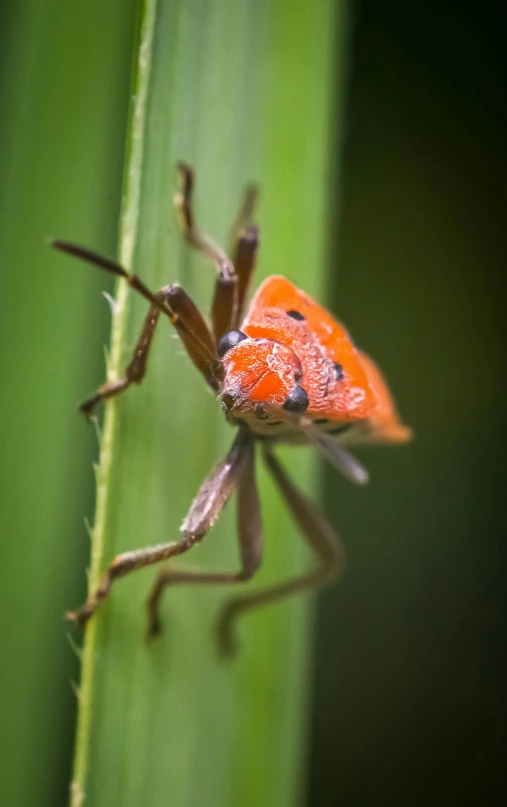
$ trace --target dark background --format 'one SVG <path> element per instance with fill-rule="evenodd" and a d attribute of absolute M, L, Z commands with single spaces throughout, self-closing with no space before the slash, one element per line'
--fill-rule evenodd
<path fill-rule="evenodd" d="M 333 304 L 360 344 L 378 359 L 395 391 L 404 420 L 415 428 L 415 441 L 409 447 L 365 449 L 359 452 L 372 473 L 368 490 L 351 490 L 326 469 L 325 492 L 327 510 L 339 526 L 349 550 L 349 571 L 342 585 L 322 594 L 319 606 L 314 716 L 308 804 L 373 805 L 403 803 L 412 805 L 501 804 L 506 803 L 507 702 L 506 695 L 507 579 L 506 446 L 506 318 L 504 277 L 506 270 L 506 17 L 501 3 L 357 3 L 351 33 L 350 81 L 341 187 L 341 221 L 332 250 L 340 258 L 332 289 Z"/>

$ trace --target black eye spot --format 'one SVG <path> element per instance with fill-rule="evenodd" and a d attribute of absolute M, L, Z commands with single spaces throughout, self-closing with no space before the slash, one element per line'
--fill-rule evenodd
<path fill-rule="evenodd" d="M 296 310 L 288 310 L 287 313 L 289 316 L 295 320 L 300 321 L 304 321 L 305 319 L 304 315 L 303 315 L 299 312 Z"/>
<path fill-rule="evenodd" d="M 343 380 L 344 376 L 344 371 L 342 365 L 339 363 L 335 363 L 334 366 L 335 379 L 340 381 Z"/>
<path fill-rule="evenodd" d="M 220 358 L 224 356 L 227 351 L 234 347 L 247 338 L 246 334 L 238 330 L 229 330 L 224 333 L 220 339 L 217 346 L 217 351 Z"/>
<path fill-rule="evenodd" d="M 287 411 L 302 414 L 306 411 L 309 405 L 309 400 L 308 395 L 304 388 L 298 384 L 290 391 L 282 407 Z"/>

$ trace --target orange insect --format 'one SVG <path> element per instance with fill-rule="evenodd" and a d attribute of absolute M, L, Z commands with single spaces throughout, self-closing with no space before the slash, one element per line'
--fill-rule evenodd
<path fill-rule="evenodd" d="M 401 443 L 410 439 L 410 430 L 401 423 L 388 388 L 373 360 L 356 348 L 343 326 L 315 301 L 282 276 L 271 276 L 262 283 L 251 303 L 245 319 L 241 321 L 258 248 L 258 228 L 251 223 L 256 192 L 248 187 L 235 231 L 233 259 L 196 227 L 192 204 L 194 173 L 188 165 L 179 164 L 180 191 L 175 199 L 185 240 L 213 262 L 218 272 L 209 326 L 183 288 L 174 283 L 153 294 L 138 277 L 109 259 L 67 241 L 54 241 L 53 246 L 121 277 L 152 304 L 123 380 L 103 385 L 96 394 L 82 404 L 81 409 L 88 417 L 98 402 L 116 395 L 144 379 L 149 351 L 160 314 L 167 316 L 177 331 L 192 362 L 221 401 L 226 419 L 238 432 L 229 453 L 214 468 L 200 488 L 181 527 L 180 540 L 124 553 L 113 559 L 96 591 L 80 609 L 67 615 L 83 627 L 109 592 L 114 581 L 134 570 L 182 555 L 203 539 L 236 489 L 241 569 L 236 572 L 214 572 L 169 566 L 160 572 L 148 600 L 149 637 L 160 633 L 160 597 L 170 583 L 227 584 L 250 580 L 262 563 L 262 538 L 260 508 L 254 469 L 254 450 L 258 444 L 268 468 L 304 537 L 318 556 L 319 566 L 305 575 L 229 600 L 219 618 L 219 638 L 223 652 L 231 652 L 234 646 L 234 623 L 236 615 L 257 606 L 274 602 L 296 592 L 329 584 L 337 578 L 343 567 L 343 551 L 333 528 L 312 502 L 290 479 L 272 451 L 278 443 L 312 443 L 350 480 L 361 485 L 368 481 L 367 471 L 343 446 L 354 443 L 375 442 Z"/>

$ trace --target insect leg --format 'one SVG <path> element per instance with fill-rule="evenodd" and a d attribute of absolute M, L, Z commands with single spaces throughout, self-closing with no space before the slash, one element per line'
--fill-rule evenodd
<path fill-rule="evenodd" d="M 345 552 L 340 540 L 332 527 L 313 502 L 294 485 L 276 458 L 266 448 L 265 453 L 266 464 L 303 535 L 318 557 L 320 564 L 317 569 L 301 576 L 289 580 L 231 600 L 226 603 L 220 615 L 218 626 L 220 648 L 224 654 L 229 655 L 235 651 L 235 637 L 234 633 L 235 621 L 239 614 L 259 606 L 270 604 L 295 593 L 309 589 L 322 587 L 331 583 L 341 574 L 344 568 Z"/>
<path fill-rule="evenodd" d="M 141 568 L 161 562 L 186 552 L 203 539 L 219 515 L 237 485 L 247 454 L 249 440 L 246 434 L 240 431 L 226 457 L 216 465 L 201 487 L 181 528 L 182 538 L 178 541 L 157 545 L 123 553 L 115 557 L 105 573 L 97 589 L 82 607 L 76 611 L 67 613 L 67 618 L 83 626 L 87 623 L 103 600 L 107 598 L 115 580 Z"/>
<path fill-rule="evenodd" d="M 236 319 L 237 303 L 237 277 L 233 263 L 222 248 L 210 238 L 199 230 L 195 220 L 193 205 L 193 194 L 195 182 L 195 171 L 188 165 L 180 161 L 177 166 L 180 189 L 173 199 L 178 211 L 181 229 L 184 237 L 188 244 L 201 252 L 214 264 L 218 274 L 217 277 L 211 313 L 211 320 L 214 337 L 217 342 L 225 331 L 231 329 Z"/>
<path fill-rule="evenodd" d="M 125 377 L 119 381 L 105 383 L 98 389 L 97 393 L 86 400 L 80 406 L 80 411 L 89 417 L 97 404 L 103 400 L 117 395 L 125 390 L 133 383 L 140 384 L 145 377 L 149 352 L 160 315 L 160 309 L 152 305 L 145 320 L 140 336 L 133 352 L 132 358 L 125 371 Z M 164 289 L 157 296 L 163 299 Z"/>
<path fill-rule="evenodd" d="M 131 361 L 126 370 L 126 377 L 119 381 L 103 385 L 95 395 L 85 401 L 81 406 L 81 411 L 89 415 L 97 403 L 102 400 L 120 393 L 133 383 L 139 384 L 145 376 L 148 356 L 156 326 L 161 313 L 168 317 L 178 332 L 190 358 L 215 392 L 219 392 L 223 371 L 221 363 L 216 353 L 215 343 L 207 325 L 196 306 L 180 286 L 176 284 L 164 287 L 161 291 L 155 294 L 150 291 L 138 277 L 129 273 L 117 263 L 85 248 L 65 241 L 56 241 L 51 245 L 59 250 L 84 260 L 125 279 L 130 285 L 152 304 L 149 311 Z"/>
<path fill-rule="evenodd" d="M 233 228 L 233 236 L 234 244 L 232 252 L 234 264 L 238 280 L 237 303 L 236 315 L 231 327 L 236 328 L 240 326 L 244 313 L 245 303 L 252 275 L 255 268 L 256 257 L 259 245 L 259 229 L 252 222 L 258 191 L 257 186 L 249 185 L 245 189 L 238 217 Z"/>
<path fill-rule="evenodd" d="M 250 443 L 245 449 L 245 457 L 239 480 L 237 506 L 238 529 L 241 559 L 241 569 L 236 572 L 212 572 L 196 569 L 188 569 L 168 568 L 161 571 L 150 594 L 147 605 L 149 622 L 148 631 L 148 638 L 154 637 L 161 632 L 160 611 L 160 601 L 166 586 L 176 584 L 228 584 L 247 581 L 251 579 L 262 563 L 262 530 L 260 506 L 254 471 L 254 455 L 253 444 Z"/>

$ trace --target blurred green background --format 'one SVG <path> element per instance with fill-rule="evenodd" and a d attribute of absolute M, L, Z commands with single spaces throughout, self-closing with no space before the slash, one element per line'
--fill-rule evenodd
<path fill-rule="evenodd" d="M 97 453 L 97 437 L 77 416 L 77 405 L 102 376 L 110 320 L 108 304 L 99 296 L 108 283 L 97 274 L 59 267 L 46 241 L 59 233 L 115 254 L 135 25 L 136 3 L 123 0 L 87 3 L 29 0 L 0 4 L 0 270 L 3 284 L 0 299 L 0 481 L 1 509 L 0 620 L 2 639 L 0 674 L 0 803 L 14 807 L 66 804 L 72 756 L 76 700 L 71 684 L 78 681 L 78 664 L 62 617 L 67 607 L 84 597 L 89 546 L 84 517 L 93 518 L 94 482 L 92 463 Z"/>
<path fill-rule="evenodd" d="M 416 440 L 409 448 L 360 450 L 373 478 L 369 489 L 354 489 L 326 469 L 323 499 L 349 549 L 349 570 L 344 582 L 319 599 L 307 798 L 308 805 L 504 804 L 507 706 L 505 650 L 506 618 L 505 412 L 506 316 L 502 296 L 506 249 L 505 15 L 496 3 L 400 3 L 366 1 L 351 5 L 348 53 L 349 85 L 345 121 L 335 121 L 336 145 L 329 161 L 333 242 L 329 244 L 328 304 L 348 325 L 359 344 L 375 356 L 386 373 L 406 422 L 415 428 Z M 2 639 L 0 674 L 0 803 L 11 806 L 66 804 L 74 731 L 75 701 L 70 682 L 77 679 L 77 662 L 61 614 L 83 597 L 88 548 L 82 517 L 93 514 L 95 436 L 73 412 L 101 377 L 109 324 L 108 304 L 99 300 L 105 278 L 57 263 L 44 244 L 50 235 L 64 235 L 112 254 L 115 249 L 137 3 L 114 0 L 84 4 L 3 1 L 0 5 L 0 369 L 3 390 L 0 400 L 0 620 Z"/>

